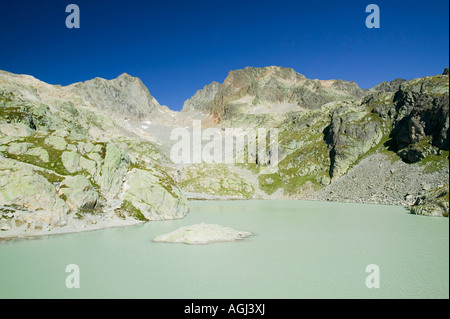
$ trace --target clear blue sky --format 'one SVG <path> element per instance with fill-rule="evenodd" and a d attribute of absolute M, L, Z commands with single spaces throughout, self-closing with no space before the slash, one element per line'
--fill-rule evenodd
<path fill-rule="evenodd" d="M 274 65 L 292 68 L 309 78 L 355 80 L 362 88 L 369 88 L 383 81 L 400 77 L 408 79 L 441 73 L 449 61 L 449 0 L 396 0 L 294 1 L 212 0 L 158 0 L 89 0 L 0 0 L 0 69 L 16 73 L 29 74 L 48 83 L 65 85 L 98 77 L 112 79 L 124 72 L 141 78 L 152 94 L 159 102 L 177 110 L 181 109 L 183 102 L 199 89 L 213 81 L 222 82 L 230 70 L 251 66 L 260 67 Z M 379 4 L 381 14 L 381 29 L 369 29 L 365 27 L 366 6 L 371 3 Z M 65 25 L 67 14 L 64 9 L 72 2 L 80 6 L 81 29 L 68 29 Z"/>

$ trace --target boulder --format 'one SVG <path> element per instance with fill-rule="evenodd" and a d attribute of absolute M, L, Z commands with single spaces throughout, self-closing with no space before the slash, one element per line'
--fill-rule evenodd
<path fill-rule="evenodd" d="M 95 161 L 84 158 L 86 157 L 80 156 L 80 160 L 79 162 L 80 168 L 85 170 L 91 175 L 95 175 L 95 174 L 97 170 L 97 164 Z"/>
<path fill-rule="evenodd" d="M 37 157 L 43 162 L 48 163 L 49 161 L 49 156 L 48 152 L 44 149 L 40 147 L 35 147 L 28 150 L 27 149 L 26 155 L 36 156 Z"/>
<path fill-rule="evenodd" d="M 80 170 L 80 165 L 79 167 L 80 161 L 80 154 L 70 151 L 64 151 L 61 156 L 61 160 L 64 166 L 69 173 L 74 173 Z"/>
<path fill-rule="evenodd" d="M 60 187 L 60 193 L 64 194 L 67 198 L 67 202 L 72 208 L 79 209 L 94 209 L 96 206 L 99 199 L 99 195 L 90 182 L 87 178 L 82 175 L 77 175 L 66 178 L 61 184 Z"/>
<path fill-rule="evenodd" d="M 23 142 L 25 143 L 10 143 L 9 145 L 8 152 L 11 154 L 18 155 L 27 153 L 28 149 L 33 146 L 33 144 Z"/>
<path fill-rule="evenodd" d="M 59 136 L 51 136 L 44 140 L 44 142 L 48 145 L 51 146 L 56 149 L 59 150 L 65 150 L 67 146 L 67 143 L 63 137 Z"/>
<path fill-rule="evenodd" d="M 5 135 L 7 136 L 18 137 L 28 137 L 35 133 L 34 132 L 31 128 L 24 124 L 20 123 L 7 123 L 5 124 L 1 124 L 0 127 L 0 132 Z"/>

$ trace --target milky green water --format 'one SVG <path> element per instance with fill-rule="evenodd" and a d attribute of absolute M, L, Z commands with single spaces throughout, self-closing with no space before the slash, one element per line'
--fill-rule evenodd
<path fill-rule="evenodd" d="M 151 222 L 135 226 L 72 234 L 48 236 L 37 239 L 0 242 L 0 298 L 449 298 L 449 218 L 436 218 L 411 215 L 401 207 L 301 201 L 207 201 L 191 203 L 191 212 L 184 220 Z M 154 243 L 151 239 L 160 234 L 175 230 L 179 227 L 201 222 L 212 223 L 252 232 L 256 235 L 242 241 L 195 246 L 183 244 Z M 66 288 L 67 264 L 78 264 L 80 288 Z M 374 273 L 365 273 L 368 264 L 378 264 L 380 288 L 366 288 L 366 277 Z"/>

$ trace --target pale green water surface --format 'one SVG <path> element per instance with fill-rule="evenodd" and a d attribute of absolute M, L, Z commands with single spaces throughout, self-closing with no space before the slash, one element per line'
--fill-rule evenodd
<path fill-rule="evenodd" d="M 449 298 L 449 218 L 436 218 L 411 215 L 402 207 L 301 201 L 206 201 L 191 203 L 191 211 L 185 219 L 174 221 L 149 222 L 142 225 L 71 234 L 48 236 L 33 240 L 19 240 L 0 242 L 0 298 Z M 153 243 L 152 239 L 160 234 L 172 231 L 180 227 L 202 222 L 219 224 L 239 230 L 252 231 L 255 235 L 243 241 L 200 245 Z M 67 264 L 77 264 L 80 269 L 80 288 L 68 289 L 65 284 L 68 275 L 65 271 Z M 380 288 L 368 289 L 365 284 L 368 275 L 365 271 L 368 264 L 377 264 L 380 270 Z"/>

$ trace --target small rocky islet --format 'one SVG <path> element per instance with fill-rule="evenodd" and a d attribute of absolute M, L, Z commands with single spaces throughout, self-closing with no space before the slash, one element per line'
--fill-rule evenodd
<path fill-rule="evenodd" d="M 234 229 L 215 224 L 200 223 L 193 225 L 181 227 L 174 231 L 166 234 L 159 235 L 153 239 L 154 242 L 173 243 L 184 243 L 194 245 L 200 245 L 217 242 L 225 242 L 241 240 L 253 235 L 251 232 L 234 230 Z"/>

